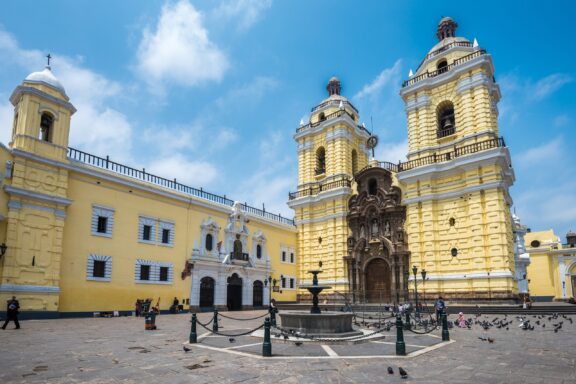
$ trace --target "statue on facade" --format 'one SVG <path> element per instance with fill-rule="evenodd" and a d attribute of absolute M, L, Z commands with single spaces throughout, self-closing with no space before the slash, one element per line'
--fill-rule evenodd
<path fill-rule="evenodd" d="M 371 233 L 372 237 L 378 237 L 378 229 L 379 231 L 378 225 L 378 221 L 377 219 L 373 219 L 372 222 L 372 226 Z"/>
<path fill-rule="evenodd" d="M 385 230 L 384 232 L 385 236 L 389 237 L 390 235 L 390 225 L 389 221 L 386 221 L 385 224 Z"/>

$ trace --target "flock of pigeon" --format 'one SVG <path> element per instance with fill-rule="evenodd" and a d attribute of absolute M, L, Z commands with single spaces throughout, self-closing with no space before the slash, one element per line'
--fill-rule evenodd
<path fill-rule="evenodd" d="M 482 315 L 477 313 L 476 318 L 469 318 L 465 320 L 465 327 L 472 330 L 472 326 L 479 326 L 486 331 L 493 329 L 502 329 L 509 331 L 511 325 L 516 321 L 518 327 L 525 331 L 533 331 L 537 329 L 545 330 L 546 328 L 551 329 L 554 333 L 558 333 L 562 328 L 565 322 L 566 321 L 573 325 L 573 319 L 570 317 L 563 314 L 554 313 L 549 315 L 538 315 L 509 317 L 505 314 L 503 318 L 497 317 L 491 320 L 483 319 L 479 319 Z M 458 321 L 448 321 L 448 327 L 451 328 L 458 327 L 459 325 Z M 491 343 L 495 342 L 493 338 L 480 336 L 479 339 Z"/>

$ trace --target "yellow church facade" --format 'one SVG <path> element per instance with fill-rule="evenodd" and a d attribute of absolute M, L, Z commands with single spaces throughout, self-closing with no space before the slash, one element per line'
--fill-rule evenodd
<path fill-rule="evenodd" d="M 288 204 L 294 211 L 294 219 L 284 217 L 112 161 L 67 146 L 75 108 L 49 67 L 28 76 L 13 92 L 14 120 L 9 146 L 0 145 L 0 159 L 4 165 L 0 198 L 0 243 L 7 245 L 0 259 L 0 301 L 16 294 L 24 312 L 49 316 L 68 316 L 98 312 L 132 312 L 136 300 L 149 298 L 167 311 L 175 298 L 188 309 L 247 309 L 267 306 L 272 298 L 284 303 L 310 299 L 306 290 L 297 288 L 312 281 L 308 271 L 321 267 L 320 283 L 331 286 L 325 298 L 337 300 L 352 293 L 352 300 L 400 302 L 411 299 L 415 279 L 422 285 L 420 274 L 412 274 L 413 267 L 427 271 L 426 295 L 458 300 L 513 300 L 526 289 L 519 289 L 527 261 L 519 263 L 518 230 L 510 211 L 512 201 L 508 191 L 515 179 L 508 150 L 499 132 L 497 104 L 500 98 L 491 56 L 476 43 L 456 36 L 456 22 L 444 17 L 437 28 L 439 43 L 428 52 L 418 69 L 402 85 L 400 96 L 405 101 L 409 149 L 406 162 L 391 164 L 372 158 L 378 140 L 360 121 L 359 111 L 342 93 L 339 79 L 329 79 L 327 98 L 312 108 L 308 122 L 302 121 L 294 135 L 298 164 L 297 189 L 289 194 Z"/>
<path fill-rule="evenodd" d="M 62 86 L 48 67 L 44 71 L 32 73 L 12 92 L 11 101 L 14 106 L 14 123 L 9 147 L 0 146 L 0 158 L 5 165 L 0 196 L 1 233 L 0 241 L 7 246 L 0 262 L 0 302 L 16 294 L 24 312 L 38 316 L 61 316 L 99 312 L 131 312 L 137 299 L 149 299 L 162 310 L 168 309 L 175 298 L 187 308 L 241 309 L 268 306 L 270 296 L 281 301 L 295 301 L 297 272 L 296 229 L 292 220 L 169 180 L 68 147 L 71 116 L 75 111 Z"/>

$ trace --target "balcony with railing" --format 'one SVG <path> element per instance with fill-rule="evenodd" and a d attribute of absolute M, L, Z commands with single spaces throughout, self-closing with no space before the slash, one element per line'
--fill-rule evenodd
<path fill-rule="evenodd" d="M 297 128 L 296 133 L 302 132 L 309 128 L 314 128 L 320 125 L 326 121 L 337 118 L 347 115 L 354 121 L 354 117 L 350 113 L 345 110 L 339 110 L 327 115 L 322 119 L 313 123 L 311 122 L 307 124 L 301 126 Z M 370 135 L 370 132 L 362 125 L 356 125 L 356 128 Z"/>
<path fill-rule="evenodd" d="M 234 201 L 226 197 L 204 191 L 202 188 L 198 189 L 180 183 L 175 179 L 168 179 L 148 173 L 145 169 L 136 169 L 110 160 L 109 155 L 104 158 L 100 157 L 69 147 L 68 150 L 68 158 L 73 162 L 77 162 L 112 172 L 161 187 L 192 196 L 201 199 L 232 207 Z M 281 215 L 268 212 L 263 209 L 255 208 L 245 203 L 240 205 L 244 212 L 270 220 L 284 224 L 291 225 L 295 225 L 293 219 L 282 217 Z"/>
<path fill-rule="evenodd" d="M 452 48 L 457 47 L 468 47 L 472 48 L 473 46 L 474 45 L 470 42 L 464 41 L 457 41 L 445 45 L 438 49 L 427 54 L 423 62 L 431 58 Z"/>
<path fill-rule="evenodd" d="M 338 180 L 332 181 L 325 183 L 313 184 L 296 192 L 289 192 L 289 200 L 293 200 L 297 198 L 316 195 L 321 192 L 344 187 L 351 188 L 351 182 L 348 178 L 343 178 Z"/>
<path fill-rule="evenodd" d="M 483 55 L 487 53 L 485 49 L 479 49 L 470 54 L 454 60 L 453 63 L 446 66 L 430 72 L 428 71 L 403 82 L 402 87 L 406 87 L 411 86 L 421 81 L 426 79 L 435 77 L 448 72 L 461 65 Z"/>
<path fill-rule="evenodd" d="M 331 106 L 339 107 L 341 102 L 343 105 L 347 105 L 349 106 L 357 113 L 359 112 L 358 111 L 354 105 L 350 102 L 346 100 L 340 100 L 337 99 L 333 100 L 328 100 L 312 108 L 311 111 L 312 113 L 318 110 L 326 107 Z"/>
<path fill-rule="evenodd" d="M 249 255 L 248 253 L 238 252 L 230 252 L 230 259 L 231 261 L 235 261 L 248 262 L 249 260 Z"/>
<path fill-rule="evenodd" d="M 454 134 L 455 134 L 455 127 L 451 126 L 453 127 L 441 129 L 437 131 L 437 138 L 442 138 L 450 136 Z"/>

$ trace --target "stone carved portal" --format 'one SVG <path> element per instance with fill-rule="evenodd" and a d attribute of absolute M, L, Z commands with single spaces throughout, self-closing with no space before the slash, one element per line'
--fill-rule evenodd
<path fill-rule="evenodd" d="M 407 300 L 407 282 L 405 277 L 409 266 L 409 254 L 408 247 L 405 241 L 404 224 L 406 217 L 406 209 L 401 204 L 401 190 L 397 187 L 392 185 L 392 178 L 390 172 L 382 168 L 376 167 L 370 167 L 355 175 L 358 194 L 354 195 L 349 199 L 347 220 L 350 230 L 350 236 L 348 240 L 348 254 L 345 259 L 348 270 L 348 279 L 349 289 L 355 302 L 361 302 L 398 303 Z"/>
<path fill-rule="evenodd" d="M 227 306 L 229 311 L 236 310 L 242 310 L 242 285 L 243 287 L 242 279 L 237 275 L 239 274 L 234 273 L 228 278 L 227 283 L 228 283 L 227 288 Z"/>

